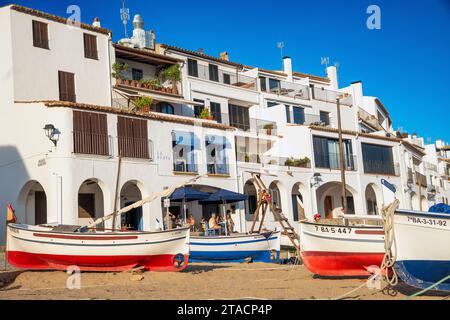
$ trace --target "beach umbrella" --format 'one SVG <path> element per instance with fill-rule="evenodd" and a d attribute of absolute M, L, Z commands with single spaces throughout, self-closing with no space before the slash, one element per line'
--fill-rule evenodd
<path fill-rule="evenodd" d="M 171 202 L 182 202 L 183 214 L 184 222 L 186 222 L 186 202 L 191 201 L 202 200 L 206 199 L 211 195 L 208 193 L 206 193 L 195 189 L 191 187 L 185 186 L 186 187 L 179 188 L 174 191 L 169 198 Z"/>

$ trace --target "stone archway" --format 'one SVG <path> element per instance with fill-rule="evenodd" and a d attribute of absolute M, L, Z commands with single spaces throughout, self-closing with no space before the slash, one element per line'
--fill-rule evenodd
<path fill-rule="evenodd" d="M 293 221 L 297 221 L 301 220 L 306 219 L 305 212 L 304 199 L 306 198 L 304 197 L 305 191 L 304 193 L 305 186 L 300 182 L 296 182 L 292 188 L 291 194 L 293 213 Z"/>
<path fill-rule="evenodd" d="M 35 180 L 31 180 L 26 183 L 22 188 L 19 194 L 18 201 L 18 205 L 24 208 L 25 219 L 25 223 L 33 225 L 44 224 L 48 223 L 47 218 L 48 215 L 47 210 L 47 196 L 45 191 L 43 187 L 39 182 Z"/>
<path fill-rule="evenodd" d="M 81 225 L 85 225 L 92 222 L 96 219 L 100 217 L 104 216 L 104 193 L 100 185 L 102 184 L 99 180 L 95 178 L 91 178 L 84 181 L 80 186 L 78 192 L 78 223 Z"/>
<path fill-rule="evenodd" d="M 329 218 L 333 218 L 333 212 L 337 208 L 342 207 L 341 182 L 335 181 L 331 181 L 322 185 L 316 190 L 317 204 L 317 208 L 319 213 L 322 217 Z M 347 207 L 347 214 L 355 214 L 355 206 L 354 199 L 358 194 L 355 189 L 352 188 L 347 185 L 346 187 Z"/>
<path fill-rule="evenodd" d="M 365 192 L 365 197 L 367 210 L 367 214 L 370 215 L 377 215 L 379 214 L 379 210 L 378 205 L 379 202 L 377 198 L 377 193 L 375 189 L 375 185 L 372 183 L 367 185 Z"/>
<path fill-rule="evenodd" d="M 121 189 L 120 194 L 120 208 L 127 206 L 142 199 L 142 195 L 141 188 L 142 184 L 135 180 L 131 180 L 124 183 Z M 121 215 L 120 221 L 121 221 L 120 225 L 121 229 L 139 231 L 143 231 L 143 219 L 142 206 L 131 210 L 126 213 Z"/>
<path fill-rule="evenodd" d="M 245 209 L 246 213 L 245 215 L 247 220 L 250 221 L 254 218 L 253 217 L 254 213 L 257 207 L 258 195 L 257 190 L 252 179 L 248 179 L 245 183 L 243 192 L 248 196 L 248 198 L 245 202 Z"/>

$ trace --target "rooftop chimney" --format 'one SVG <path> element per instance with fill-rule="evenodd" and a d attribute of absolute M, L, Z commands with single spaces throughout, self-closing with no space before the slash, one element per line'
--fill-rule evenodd
<path fill-rule="evenodd" d="M 197 51 L 198 53 L 203 54 L 204 53 L 203 48 L 199 48 Z"/>
<path fill-rule="evenodd" d="M 94 27 L 100 28 L 101 26 L 100 22 L 98 17 L 95 17 L 93 22 L 92 25 Z"/>
<path fill-rule="evenodd" d="M 336 66 L 328 66 L 326 69 L 327 77 L 329 78 L 332 89 L 337 90 L 338 88 L 338 79 L 337 70 Z"/>
<path fill-rule="evenodd" d="M 226 51 L 221 53 L 220 54 L 220 59 L 227 61 L 229 61 L 228 53 Z"/>
<path fill-rule="evenodd" d="M 287 74 L 288 80 L 292 81 L 293 74 L 292 67 L 292 61 L 290 57 L 287 56 L 283 58 L 283 72 Z"/>

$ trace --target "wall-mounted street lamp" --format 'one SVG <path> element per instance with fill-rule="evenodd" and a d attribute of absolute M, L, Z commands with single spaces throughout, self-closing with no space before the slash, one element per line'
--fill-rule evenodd
<path fill-rule="evenodd" d="M 56 148 L 60 135 L 60 131 L 56 128 L 55 128 L 53 124 L 46 124 L 43 129 L 47 138 L 51 141 L 52 141 Z"/>
<path fill-rule="evenodd" d="M 322 178 L 320 173 L 314 173 L 312 177 L 311 176 L 310 186 L 313 187 L 320 185 L 321 181 L 322 183 Z"/>

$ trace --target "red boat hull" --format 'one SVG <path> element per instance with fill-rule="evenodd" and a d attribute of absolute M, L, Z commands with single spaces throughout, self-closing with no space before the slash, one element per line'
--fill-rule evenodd
<path fill-rule="evenodd" d="M 321 276 L 367 276 L 371 274 L 367 270 L 367 268 L 375 266 L 379 267 L 383 261 L 384 253 L 359 253 L 333 252 L 311 251 L 303 252 L 303 261 L 308 270 Z"/>
<path fill-rule="evenodd" d="M 7 259 L 10 264 L 18 268 L 34 269 L 41 270 L 66 270 L 70 266 L 75 266 L 79 267 L 81 271 L 121 271 L 128 270 L 134 267 L 141 266 L 150 271 L 180 271 L 186 268 L 188 263 L 189 255 L 184 255 L 184 262 L 177 268 L 176 255 L 166 254 L 147 256 L 135 256 L 137 255 L 127 256 L 123 255 L 119 256 L 75 256 L 61 255 L 39 254 L 30 253 L 18 251 L 7 251 Z"/>

